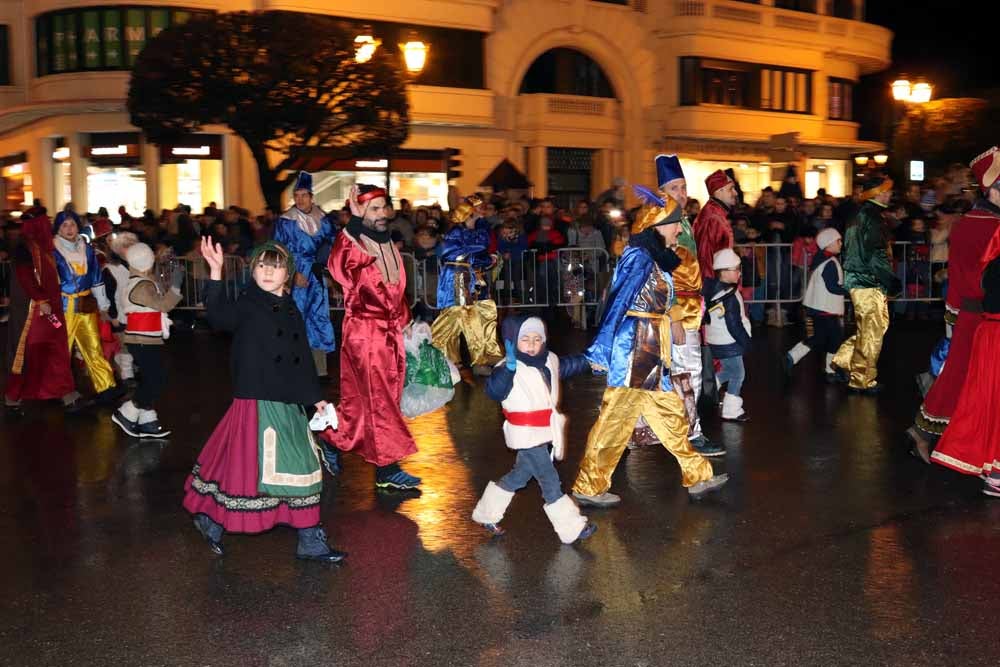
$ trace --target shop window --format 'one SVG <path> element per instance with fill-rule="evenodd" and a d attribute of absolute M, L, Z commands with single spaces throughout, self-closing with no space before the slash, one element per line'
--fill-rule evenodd
<path fill-rule="evenodd" d="M 680 104 L 686 106 L 709 104 L 792 113 L 812 113 L 812 72 L 802 70 L 693 57 L 681 57 L 680 62 Z"/>
<path fill-rule="evenodd" d="M 111 211 L 116 210 L 123 205 L 131 216 L 141 216 L 147 205 L 146 176 L 145 171 L 136 166 L 104 166 L 92 164 L 87 167 L 87 180 L 88 208 L 95 211 L 102 206 Z"/>
<path fill-rule="evenodd" d="M 38 76 L 65 72 L 126 69 L 132 66 L 148 40 L 167 27 L 183 23 L 194 16 L 206 12 L 172 8 L 140 7 L 95 7 L 47 13 L 36 18 L 36 67 Z"/>
<path fill-rule="evenodd" d="M 558 207 L 570 210 L 580 201 L 588 201 L 590 197 L 594 150 L 578 148 L 549 148 L 547 150 L 548 186 L 548 194 L 555 202 Z"/>
<path fill-rule="evenodd" d="M 614 98 L 615 92 L 608 78 L 600 66 L 592 59 L 584 53 L 569 48 L 557 48 L 545 52 L 534 61 L 526 73 L 521 85 L 520 94 L 546 93 Z"/>
<path fill-rule="evenodd" d="M 828 117 L 833 120 L 852 120 L 853 116 L 852 106 L 853 104 L 853 82 L 845 79 L 830 78 L 828 84 Z"/>
<path fill-rule="evenodd" d="M 9 33 L 9 26 L 5 25 L 0 25 L 0 86 L 11 85 L 10 70 L 10 56 Z"/>

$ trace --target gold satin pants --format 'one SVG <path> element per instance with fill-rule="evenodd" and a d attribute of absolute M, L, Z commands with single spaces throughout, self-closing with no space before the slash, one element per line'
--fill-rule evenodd
<path fill-rule="evenodd" d="M 886 294 L 876 288 L 850 289 L 850 296 L 854 307 L 857 326 L 857 332 L 843 343 L 832 360 L 832 364 L 850 374 L 849 387 L 856 389 L 867 389 L 876 386 L 877 365 L 884 337 L 889 325 L 889 318 Z"/>
<path fill-rule="evenodd" d="M 688 438 L 688 424 L 684 403 L 675 391 L 653 391 L 621 387 L 609 387 L 605 390 L 598 419 L 589 434 L 585 454 L 572 492 L 590 496 L 599 495 L 610 490 L 612 475 L 634 430 L 638 418 L 642 416 L 662 444 L 677 460 L 681 468 L 683 487 L 689 487 L 713 477 L 712 467 L 708 460 L 694 450 Z"/>
<path fill-rule="evenodd" d="M 79 349 L 94 387 L 95 392 L 99 393 L 115 386 L 114 371 L 103 354 L 99 330 L 99 316 L 95 313 L 75 313 L 76 299 L 71 297 L 65 317 L 69 350 L 72 358 L 74 343 Z"/>
<path fill-rule="evenodd" d="M 461 363 L 460 344 L 460 336 L 464 335 L 471 359 L 471 365 L 482 365 L 491 366 L 497 363 L 504 355 L 499 346 L 497 339 L 497 307 L 493 300 L 481 300 L 469 305 L 449 307 L 441 312 L 432 324 L 432 344 L 444 353 L 447 358 L 457 365 Z"/>

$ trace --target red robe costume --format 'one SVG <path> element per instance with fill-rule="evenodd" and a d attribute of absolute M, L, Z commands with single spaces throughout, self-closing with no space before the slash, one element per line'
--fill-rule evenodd
<path fill-rule="evenodd" d="M 5 393 L 8 402 L 14 403 L 24 400 L 44 400 L 61 398 L 74 391 L 74 386 L 60 288 L 60 282 L 55 263 L 51 220 L 46 216 L 40 216 L 25 221 L 22 228 L 22 242 L 16 251 L 14 271 L 17 285 L 27 297 L 27 312 L 11 361 Z M 48 303 L 61 326 L 55 327 L 40 311 L 41 303 Z"/>
<path fill-rule="evenodd" d="M 925 437 L 935 438 L 943 433 L 956 408 L 961 391 L 966 382 L 973 342 L 978 328 L 983 320 L 979 305 L 983 297 L 980 263 L 983 251 L 1000 225 L 1000 211 L 983 200 L 954 224 L 949 239 L 947 310 L 946 317 L 955 317 L 950 347 L 942 372 L 934 382 L 916 416 L 915 425 Z"/>
<path fill-rule="evenodd" d="M 338 431 L 325 431 L 325 438 L 342 451 L 354 451 L 370 463 L 381 466 L 395 463 L 416 451 L 416 445 L 405 423 L 400 406 L 406 371 L 402 330 L 411 318 L 405 292 L 406 274 L 399 252 L 389 240 L 381 244 L 361 233 L 354 237 L 348 230 L 357 227 L 358 219 L 337 236 L 327 265 L 330 272 L 343 289 L 345 310 L 340 357 L 341 376 Z"/>
<path fill-rule="evenodd" d="M 731 224 L 728 218 L 729 211 L 724 205 L 714 198 L 710 198 L 696 218 L 693 229 L 698 251 L 698 259 L 703 279 L 715 278 L 715 273 L 712 267 L 714 254 L 720 250 L 734 247 L 734 237 Z"/>

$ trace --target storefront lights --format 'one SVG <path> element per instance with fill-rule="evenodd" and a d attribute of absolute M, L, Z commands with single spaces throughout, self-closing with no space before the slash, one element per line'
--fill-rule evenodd
<path fill-rule="evenodd" d="M 423 42 L 414 40 L 400 45 L 404 58 L 408 72 L 412 74 L 418 74 L 424 69 L 426 62 L 429 46 Z"/>
<path fill-rule="evenodd" d="M 888 155 L 884 154 L 876 154 L 873 158 L 877 165 L 885 165 L 888 160 Z"/>
<path fill-rule="evenodd" d="M 18 175 L 23 174 L 24 170 L 24 165 L 20 163 L 18 164 L 10 165 L 4 169 L 3 176 L 14 176 Z"/>
<path fill-rule="evenodd" d="M 357 63 L 364 63 L 370 61 L 378 47 L 382 44 L 381 40 L 375 38 L 370 34 L 362 34 L 355 37 L 354 41 L 355 45 L 355 59 Z"/>
<path fill-rule="evenodd" d="M 864 167 L 868 163 L 869 157 L 864 155 L 854 156 L 854 161 L 856 165 Z"/>
<path fill-rule="evenodd" d="M 389 165 L 387 159 L 382 159 L 378 160 L 359 160 L 355 161 L 355 167 L 359 169 L 387 169 Z"/>
<path fill-rule="evenodd" d="M 66 160 L 70 158 L 70 151 L 69 147 L 64 146 L 55 149 L 52 154 L 52 158 L 55 160 L 60 161 Z"/>
<path fill-rule="evenodd" d="M 175 156 L 208 156 L 211 152 L 211 148 L 206 145 L 196 147 L 173 147 L 171 150 L 171 154 Z"/>
<path fill-rule="evenodd" d="M 128 145 L 120 144 L 116 146 L 92 147 L 90 153 L 93 156 L 113 156 L 128 155 Z"/>

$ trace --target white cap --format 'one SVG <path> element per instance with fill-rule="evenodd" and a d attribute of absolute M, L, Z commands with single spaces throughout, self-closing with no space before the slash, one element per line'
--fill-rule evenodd
<path fill-rule="evenodd" d="M 834 228 L 826 227 L 817 234 L 816 241 L 819 248 L 824 249 L 838 240 L 841 239 L 841 234 Z"/>
<path fill-rule="evenodd" d="M 522 337 L 532 333 L 536 333 L 540 335 L 543 341 L 546 341 L 546 332 L 544 323 L 540 318 L 532 316 L 527 318 L 521 325 L 519 329 L 518 336 L 519 340 Z"/>
<path fill-rule="evenodd" d="M 150 271 L 153 267 L 155 260 L 154 254 L 150 247 L 144 243 L 135 243 L 127 249 L 125 258 L 130 268 L 143 273 Z"/>
<path fill-rule="evenodd" d="M 713 263 L 712 267 L 714 270 L 731 269 L 740 267 L 742 262 L 738 255 L 731 248 L 725 248 L 715 253 L 713 257 Z"/>

